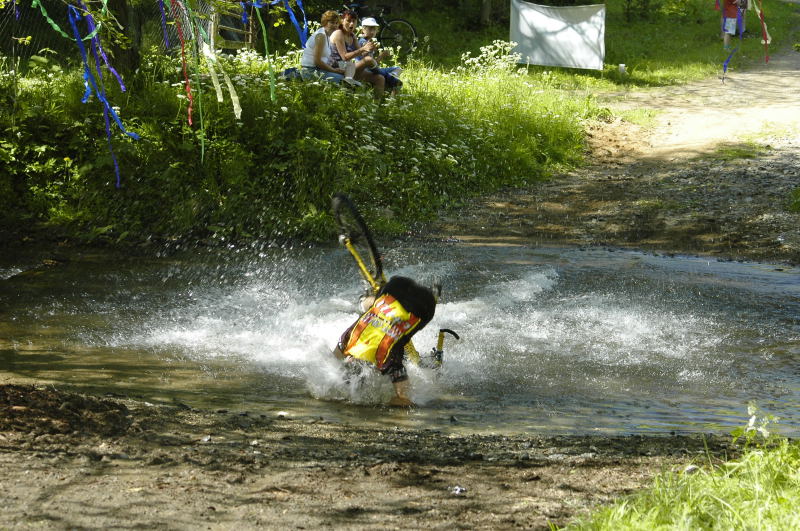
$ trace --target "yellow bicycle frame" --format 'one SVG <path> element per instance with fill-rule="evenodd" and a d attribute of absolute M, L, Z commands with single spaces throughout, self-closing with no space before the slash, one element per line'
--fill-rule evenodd
<path fill-rule="evenodd" d="M 347 250 L 351 253 L 363 278 L 369 283 L 374 295 L 376 295 L 383 285 L 387 283 L 387 279 L 382 271 L 380 278 L 376 279 L 372 276 L 358 252 L 352 244 L 349 238 L 343 237 L 342 241 Z M 404 352 L 407 358 L 415 365 L 419 365 L 420 359 L 419 353 L 410 340 L 404 347 Z M 440 344 L 443 340 L 440 337 Z"/>
<path fill-rule="evenodd" d="M 343 239 L 344 244 L 355 260 L 360 272 L 364 278 L 370 285 L 373 291 L 373 294 L 377 294 L 380 289 L 387 281 L 383 272 L 381 272 L 380 283 L 373 278 L 360 256 L 358 252 L 352 244 L 349 238 L 345 237 Z"/>

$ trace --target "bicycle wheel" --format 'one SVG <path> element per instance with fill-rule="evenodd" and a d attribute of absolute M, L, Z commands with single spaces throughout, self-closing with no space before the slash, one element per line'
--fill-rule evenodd
<path fill-rule="evenodd" d="M 343 194 L 336 194 L 332 200 L 332 208 L 336 222 L 339 228 L 340 238 L 346 238 L 352 246 L 351 252 L 356 260 L 361 262 L 370 278 L 366 278 L 364 271 L 362 273 L 373 288 L 382 286 L 386 281 L 384 276 L 382 260 L 369 230 L 363 218 L 349 197 Z"/>
<path fill-rule="evenodd" d="M 411 23 L 403 19 L 393 19 L 388 21 L 382 26 L 378 35 L 378 39 L 382 46 L 397 48 L 400 55 L 404 56 L 411 52 L 415 47 L 417 43 L 417 37 L 415 29 Z"/>

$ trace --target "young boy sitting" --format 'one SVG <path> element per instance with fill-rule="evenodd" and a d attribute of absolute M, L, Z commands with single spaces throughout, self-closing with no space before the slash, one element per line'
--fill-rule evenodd
<path fill-rule="evenodd" d="M 368 64 L 367 70 L 381 75 L 386 79 L 385 88 L 395 95 L 403 84 L 398 76 L 402 70 L 399 66 L 385 67 L 379 67 L 379 63 L 391 54 L 386 50 L 380 50 L 379 48 L 358 59 L 366 59 Z M 377 43 L 375 40 L 379 26 L 375 18 L 371 17 L 367 17 L 361 21 L 362 30 L 358 40 L 358 46 L 363 47 L 369 40 Z"/>

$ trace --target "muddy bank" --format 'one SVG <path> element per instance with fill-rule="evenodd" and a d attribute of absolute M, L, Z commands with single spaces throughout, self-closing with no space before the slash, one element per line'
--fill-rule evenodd
<path fill-rule="evenodd" d="M 792 192 L 800 187 L 800 54 L 790 48 L 775 53 L 769 62 L 749 70 L 730 72 L 724 83 L 717 77 L 681 86 L 626 93 L 590 94 L 617 111 L 646 108 L 657 112 L 654 122 L 644 127 L 619 119 L 611 122 L 587 124 L 586 166 L 525 188 L 493 194 L 441 219 L 435 229 L 436 236 L 470 242 L 503 242 L 527 245 L 558 244 L 631 248 L 658 252 L 708 255 L 720 258 L 800 264 L 800 212 L 791 210 Z"/>
<path fill-rule="evenodd" d="M 483 198 L 455 215 L 442 218 L 434 229 L 438 236 L 468 242 L 502 242 L 526 245 L 548 245 L 609 246 L 658 252 L 707 255 L 723 259 L 746 260 L 800 264 L 800 213 L 789 210 L 792 191 L 800 187 L 800 139 L 796 137 L 765 138 L 756 147 L 743 141 L 719 144 L 717 155 L 698 155 L 692 158 L 626 160 L 629 155 L 616 159 L 602 156 L 615 138 L 620 150 L 631 148 L 632 143 L 624 141 L 640 128 L 618 121 L 597 129 L 595 136 L 605 139 L 594 147 L 596 163 L 524 189 L 511 190 Z M 726 153 L 741 157 L 725 160 Z"/>
<path fill-rule="evenodd" d="M 49 387 L 0 385 L 0 476 L 3 486 L 0 528 L 105 528 L 226 529 L 235 526 L 243 529 L 390 528 L 478 529 L 501 528 L 546 528 L 550 523 L 562 525 L 593 507 L 645 486 L 654 474 L 666 469 L 682 470 L 689 462 L 703 463 L 737 454 L 728 437 L 695 435 L 633 436 L 453 436 L 430 430 L 376 429 L 337 423 L 318 417 L 294 417 L 291 412 L 268 416 L 255 411 L 201 411 L 184 404 L 158 406 L 124 398 L 83 396 Z"/>

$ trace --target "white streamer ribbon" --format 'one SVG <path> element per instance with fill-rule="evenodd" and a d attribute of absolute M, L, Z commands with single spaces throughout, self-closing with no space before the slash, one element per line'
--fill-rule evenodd
<path fill-rule="evenodd" d="M 224 81 L 230 94 L 235 116 L 237 120 L 241 118 L 242 111 L 237 93 L 229 77 L 217 60 L 215 53 L 207 43 L 203 42 L 202 46 L 203 54 L 208 60 L 209 70 L 216 93 L 218 102 L 223 102 L 223 94 L 216 71 L 214 67 L 215 62 L 218 65 L 223 76 Z"/>

